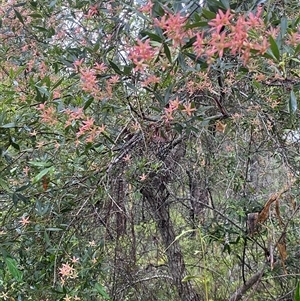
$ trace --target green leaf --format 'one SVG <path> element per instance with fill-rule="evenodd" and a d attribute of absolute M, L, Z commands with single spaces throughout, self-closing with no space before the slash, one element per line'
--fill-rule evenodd
<path fill-rule="evenodd" d="M 8 192 L 10 192 L 10 189 L 6 181 L 1 178 L 0 179 L 0 185 L 2 188 L 4 190 Z"/>
<path fill-rule="evenodd" d="M 287 30 L 288 24 L 287 19 L 288 18 L 284 17 L 281 19 L 280 28 L 280 34 L 282 38 L 285 36 Z"/>
<path fill-rule="evenodd" d="M 270 48 L 275 58 L 278 60 L 280 59 L 280 55 L 278 46 L 276 42 L 271 35 L 270 37 L 269 35 Z"/>
<path fill-rule="evenodd" d="M 179 53 L 177 58 L 177 62 L 179 66 L 184 70 L 182 71 L 187 71 L 188 67 L 189 67 L 186 62 L 183 55 L 181 54 L 183 53 Z"/>
<path fill-rule="evenodd" d="M 210 20 L 215 18 L 216 16 L 216 14 L 215 13 L 205 9 L 202 10 L 202 14 L 206 19 Z"/>
<path fill-rule="evenodd" d="M 165 11 L 161 5 L 160 5 L 158 1 L 154 1 L 154 5 L 152 10 L 153 14 L 154 17 L 161 16 L 163 16 L 165 13 Z"/>
<path fill-rule="evenodd" d="M 105 300 L 111 300 L 109 296 L 104 289 L 103 286 L 102 286 L 98 283 L 96 283 L 95 286 L 95 288 Z"/>
<path fill-rule="evenodd" d="M 195 36 L 191 38 L 186 44 L 182 46 L 181 50 L 182 50 L 192 47 L 196 40 L 196 36 Z"/>
<path fill-rule="evenodd" d="M 296 48 L 294 54 L 295 55 L 299 53 L 300 51 L 300 43 L 299 43 Z"/>
<path fill-rule="evenodd" d="M 226 9 L 230 9 L 230 7 L 229 0 L 221 0 L 221 2 L 224 6 Z"/>
<path fill-rule="evenodd" d="M 122 75 L 123 73 L 120 69 L 115 63 L 110 60 L 109 59 L 109 63 L 110 65 L 117 74 Z"/>
<path fill-rule="evenodd" d="M 131 65 L 127 66 L 124 66 L 124 67 L 123 71 L 124 75 L 129 75 L 131 72 L 133 68 L 133 66 Z"/>
<path fill-rule="evenodd" d="M 295 94 L 293 90 L 291 90 L 289 102 L 289 111 L 292 115 L 293 114 L 296 112 L 297 108 L 297 100 Z"/>
<path fill-rule="evenodd" d="M 197 21 L 199 22 L 192 23 L 185 26 L 186 29 L 197 28 L 201 28 L 206 27 L 208 26 L 208 22 L 206 21 Z"/>
<path fill-rule="evenodd" d="M 182 282 L 186 282 L 192 280 L 198 279 L 202 279 L 203 277 L 204 276 L 196 275 L 187 275 L 189 276 L 185 276 L 182 280 Z"/>
<path fill-rule="evenodd" d="M 52 90 L 56 89 L 65 79 L 64 77 L 60 78 L 59 80 L 55 82 L 51 89 Z"/>
<path fill-rule="evenodd" d="M 17 267 L 17 262 L 13 258 L 7 257 L 5 258 L 5 262 L 10 273 L 18 282 L 22 281 L 22 276 L 23 276 L 21 272 Z"/>
<path fill-rule="evenodd" d="M 20 150 L 20 146 L 16 143 L 14 138 L 11 138 L 9 142 L 11 146 L 17 150 Z"/>
<path fill-rule="evenodd" d="M 166 43 L 162 44 L 164 45 L 164 50 L 165 54 L 168 59 L 171 64 L 172 62 L 171 54 L 169 48 Z"/>
<path fill-rule="evenodd" d="M 2 125 L 1 124 L 0 128 L 15 128 L 16 127 L 15 123 L 10 123 Z"/>
<path fill-rule="evenodd" d="M 57 0 L 54 0 L 50 2 L 49 7 L 51 8 L 55 6 L 57 2 Z"/>
<path fill-rule="evenodd" d="M 28 185 L 23 185 L 16 189 L 16 192 L 20 192 L 25 190 L 31 186 L 30 184 L 26 184 Z"/>
<path fill-rule="evenodd" d="M 94 99 L 95 98 L 91 97 L 85 102 L 84 106 L 84 110 L 86 110 L 91 104 L 94 100 Z"/>
<path fill-rule="evenodd" d="M 37 13 L 32 13 L 34 14 L 29 14 L 30 17 L 35 18 L 43 18 L 43 16 L 41 14 Z"/>
<path fill-rule="evenodd" d="M 44 231 L 44 239 L 46 243 L 47 248 L 48 247 L 51 247 L 52 246 L 50 240 L 49 236 L 47 232 L 48 231 Z"/>
<path fill-rule="evenodd" d="M 100 43 L 98 42 L 94 45 L 93 49 L 93 53 L 97 52 L 98 51 L 100 47 Z"/>
<path fill-rule="evenodd" d="M 21 201 L 25 204 L 28 204 L 29 200 L 27 197 L 20 193 L 16 192 L 15 191 L 12 195 L 12 200 L 15 206 L 16 205 L 17 205 L 19 201 Z"/>
<path fill-rule="evenodd" d="M 262 56 L 269 59 L 274 59 L 275 58 L 271 51 L 268 50 L 268 52 L 264 53 Z M 258 53 L 256 51 L 252 53 Z"/>
<path fill-rule="evenodd" d="M 33 183 L 37 183 L 38 182 L 47 174 L 54 171 L 54 167 L 52 166 L 44 169 L 36 175 L 33 179 Z"/>
<path fill-rule="evenodd" d="M 231 253 L 231 249 L 229 244 L 227 243 L 224 245 L 223 252 L 226 252 L 227 251 L 229 255 Z"/>
<path fill-rule="evenodd" d="M 164 94 L 164 103 L 166 104 L 168 103 L 172 93 L 174 87 L 174 83 L 173 83 L 169 85 Z"/>
<path fill-rule="evenodd" d="M 14 7 L 22 7 L 26 5 L 26 2 L 22 2 L 15 4 Z"/>
<path fill-rule="evenodd" d="M 58 228 L 46 228 L 45 230 L 52 232 L 61 231 L 64 229 Z"/>
<path fill-rule="evenodd" d="M 163 41 L 162 37 L 159 36 L 150 32 L 146 31 L 142 31 L 141 33 L 142 37 L 149 37 L 151 41 L 161 42 L 160 43 Z"/>
<path fill-rule="evenodd" d="M 185 55 L 197 63 L 201 65 L 201 69 L 202 68 L 204 69 L 208 67 L 207 63 L 205 62 L 207 61 L 205 61 L 199 57 L 198 59 L 195 54 L 186 52 L 184 52 L 184 56 Z"/>
<path fill-rule="evenodd" d="M 37 214 L 42 216 L 46 214 L 50 209 L 50 207 L 49 203 L 47 204 L 45 204 L 41 203 L 38 199 L 36 202 L 36 208 L 35 208 L 37 212 Z"/>
<path fill-rule="evenodd" d="M 33 27 L 39 31 L 42 32 L 47 32 L 50 31 L 46 28 L 39 26 L 31 26 Z"/>
<path fill-rule="evenodd" d="M 16 16 L 23 25 L 24 25 L 24 21 L 21 15 L 18 11 L 19 10 L 14 9 L 15 14 Z"/>
<path fill-rule="evenodd" d="M 35 88 L 39 91 L 41 95 L 47 95 L 45 96 L 49 97 L 49 92 L 45 86 L 40 86 L 36 85 Z"/>
<path fill-rule="evenodd" d="M 300 281 L 298 281 L 295 291 L 294 297 L 294 301 L 300 301 Z"/>

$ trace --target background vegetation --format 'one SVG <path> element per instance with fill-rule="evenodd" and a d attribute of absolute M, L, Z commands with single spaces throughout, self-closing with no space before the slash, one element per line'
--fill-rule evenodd
<path fill-rule="evenodd" d="M 3 1 L 0 10 L 0 154 L 1 217 L 0 232 L 0 300 L 194 300 L 300 300 L 299 271 L 299 155 L 300 21 L 298 0 L 267 0 L 263 2 L 231 0 L 134 2 L 130 1 L 26 1 Z"/>

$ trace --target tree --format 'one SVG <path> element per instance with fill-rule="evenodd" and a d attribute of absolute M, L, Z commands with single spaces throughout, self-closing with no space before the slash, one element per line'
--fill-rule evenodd
<path fill-rule="evenodd" d="M 293 136 L 298 134 L 299 42 L 299 18 L 294 13 L 299 7 L 298 1 L 290 0 L 288 6 L 269 1 L 259 6 L 241 1 L 208 1 L 204 4 L 185 2 L 150 2 L 141 4 L 132 2 L 42 1 L 9 1 L 1 9 L 1 113 L 0 117 L 2 210 L 1 245 L 3 270 L 0 274 L 2 298 L 24 300 L 32 299 L 67 300 L 121 300 L 138 300 L 142 296 L 152 300 L 225 300 L 237 300 L 250 293 L 252 299 L 290 298 L 296 283 L 296 268 L 298 219 L 297 215 L 298 143 Z"/>

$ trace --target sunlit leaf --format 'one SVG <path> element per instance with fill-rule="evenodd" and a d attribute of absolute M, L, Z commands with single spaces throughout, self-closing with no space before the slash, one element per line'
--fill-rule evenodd
<path fill-rule="evenodd" d="M 111 300 L 109 296 L 106 292 L 103 286 L 102 286 L 98 283 L 96 283 L 95 286 L 95 288 L 100 295 L 106 300 Z"/>
<path fill-rule="evenodd" d="M 213 12 L 209 10 L 204 9 L 202 10 L 202 14 L 206 19 L 211 20 L 209 19 L 214 19 L 216 17 L 216 13 Z"/>
<path fill-rule="evenodd" d="M 291 114 L 294 114 L 296 112 L 297 108 L 297 99 L 293 90 L 292 89 L 290 93 L 289 104 L 289 110 Z"/>
<path fill-rule="evenodd" d="M 23 278 L 22 272 L 18 269 L 16 260 L 12 258 L 8 257 L 6 257 L 5 260 L 6 265 L 8 269 L 11 274 L 18 282 L 22 281 L 22 276 Z"/>
<path fill-rule="evenodd" d="M 12 123 L 5 124 L 0 126 L 0 128 L 12 128 L 16 127 L 16 124 L 12 122 Z"/>
<path fill-rule="evenodd" d="M 300 301 L 300 282 L 299 280 L 295 289 L 294 297 L 294 301 Z"/>
<path fill-rule="evenodd" d="M 10 192 L 10 188 L 9 188 L 8 184 L 4 179 L 0 178 L 0 184 L 1 188 L 7 192 Z"/>
<path fill-rule="evenodd" d="M 46 231 L 54 232 L 61 231 L 64 229 L 58 228 L 45 228 Z"/>
<path fill-rule="evenodd" d="M 277 43 L 273 38 L 271 35 L 269 36 L 270 48 L 275 58 L 278 60 L 280 59 L 280 54 L 279 49 Z"/>
<path fill-rule="evenodd" d="M 187 25 L 186 27 L 187 29 L 196 28 L 207 27 L 208 23 L 207 21 L 197 21 L 199 22 L 192 23 Z"/>
<path fill-rule="evenodd" d="M 189 276 L 185 276 L 182 280 L 182 282 L 186 282 L 192 280 L 196 280 L 194 279 L 198 280 L 203 278 L 203 276 L 199 275 L 187 275 Z"/>
<path fill-rule="evenodd" d="M 33 183 L 39 182 L 45 175 L 54 171 L 54 167 L 52 166 L 44 169 L 36 175 L 33 179 Z"/>

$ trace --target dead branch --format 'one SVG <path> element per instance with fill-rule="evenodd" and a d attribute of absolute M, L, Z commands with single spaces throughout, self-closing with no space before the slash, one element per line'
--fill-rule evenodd
<path fill-rule="evenodd" d="M 264 266 L 263 269 L 255 274 L 242 286 L 238 289 L 236 291 L 230 298 L 229 301 L 236 301 L 240 300 L 243 296 L 253 285 L 259 281 L 263 275 L 265 268 Z"/>

